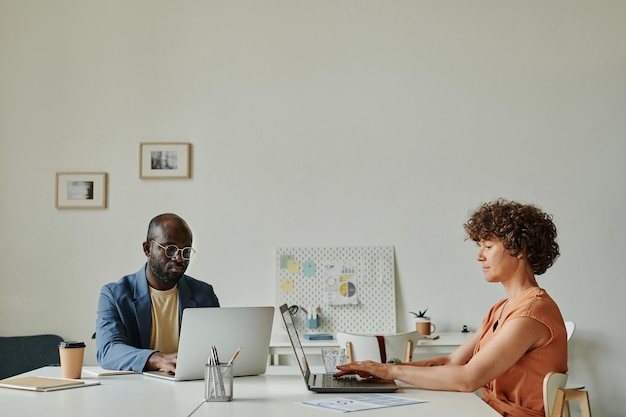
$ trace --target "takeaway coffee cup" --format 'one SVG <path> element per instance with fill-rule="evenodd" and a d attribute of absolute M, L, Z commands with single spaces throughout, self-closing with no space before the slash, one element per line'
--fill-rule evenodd
<path fill-rule="evenodd" d="M 420 333 L 421 336 L 427 336 L 436 331 L 436 326 L 432 323 L 431 323 L 429 319 L 423 319 L 419 320 L 416 320 L 415 323 L 416 330 Z"/>
<path fill-rule="evenodd" d="M 84 342 L 70 341 L 64 341 L 59 343 L 59 352 L 61 368 L 61 373 L 63 378 L 80 379 L 82 370 L 83 361 L 85 346 Z"/>

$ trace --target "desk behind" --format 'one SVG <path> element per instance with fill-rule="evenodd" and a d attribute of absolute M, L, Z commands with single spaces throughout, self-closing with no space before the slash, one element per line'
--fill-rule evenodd
<path fill-rule="evenodd" d="M 421 339 L 415 347 L 413 353 L 414 360 L 426 359 L 431 357 L 449 354 L 459 346 L 473 333 L 469 332 L 465 333 L 459 332 L 443 332 L 438 334 L 439 338 L 434 340 L 425 339 Z M 270 343 L 270 365 L 281 365 L 280 357 L 283 355 L 293 356 L 293 349 L 286 334 L 272 335 Z M 306 353 L 307 357 L 314 358 L 321 355 L 321 349 L 327 347 L 338 347 L 338 342 L 334 339 L 321 341 L 309 340 L 300 340 Z"/>

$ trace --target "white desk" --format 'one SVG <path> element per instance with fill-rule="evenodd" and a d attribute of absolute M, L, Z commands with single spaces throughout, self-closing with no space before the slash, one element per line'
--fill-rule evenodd
<path fill-rule="evenodd" d="M 449 354 L 464 342 L 472 333 L 452 332 L 436 333 L 440 337 L 434 340 L 424 339 L 420 339 L 414 349 L 413 356 L 415 360 L 426 359 L 435 356 Z M 270 365 L 280 365 L 280 355 L 293 355 L 293 350 L 289 341 L 287 333 L 279 335 L 272 335 L 270 343 Z M 321 355 L 321 349 L 327 347 L 338 347 L 337 340 L 333 340 L 315 341 L 301 340 L 306 355 Z"/>
<path fill-rule="evenodd" d="M 234 417 L 248 416 L 267 417 L 298 415 L 298 417 L 318 417 L 324 415 L 332 416 L 333 412 L 295 404 L 304 400 L 318 399 L 322 396 L 337 397 L 337 394 L 319 394 L 308 392 L 296 367 L 275 366 L 268 368 L 268 373 L 260 376 L 234 378 L 234 398 L 232 402 L 208 403 L 203 401 L 204 381 L 174 382 L 148 377 L 138 374 L 101 377 L 101 385 L 50 392 L 34 392 L 0 388 L 0 402 L 3 415 L 15 417 L 42 415 L 53 417 L 83 416 L 102 417 L 148 416 L 155 417 L 189 416 Z M 401 417 L 419 414 L 431 417 L 461 415 L 468 417 L 499 417 L 497 413 L 472 393 L 426 391 L 403 386 L 395 395 L 411 397 L 427 401 L 426 403 L 393 408 L 393 415 Z M 60 367 L 45 367 L 23 375 L 60 376 Z M 386 416 L 390 408 L 358 412 L 364 416 Z M 356 394 L 344 394 L 351 397 Z"/>

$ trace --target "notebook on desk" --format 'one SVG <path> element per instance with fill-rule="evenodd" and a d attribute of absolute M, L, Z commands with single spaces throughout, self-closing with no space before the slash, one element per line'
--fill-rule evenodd
<path fill-rule="evenodd" d="M 305 353 L 301 343 L 291 315 L 286 304 L 283 304 L 280 308 L 281 315 L 287 330 L 291 344 L 307 388 L 311 391 L 322 393 L 373 393 L 394 392 L 399 388 L 394 381 L 389 381 L 371 378 L 367 379 L 360 379 L 354 376 L 350 376 L 339 378 L 333 378 L 331 374 L 315 374 L 311 373 Z"/>
<path fill-rule="evenodd" d="M 0 387 L 24 390 L 43 392 L 61 390 L 99 385 L 101 381 L 95 380 L 89 380 L 58 378 L 35 376 L 23 376 L 19 377 L 13 377 L 2 380 L 0 380 Z"/>
<path fill-rule="evenodd" d="M 265 373 L 267 365 L 270 339 L 274 314 L 274 307 L 232 307 L 210 308 L 190 308 L 183 310 L 176 370 L 175 374 L 159 371 L 145 371 L 144 375 L 158 377 L 176 381 L 197 380 L 204 378 L 204 366 L 207 362 L 212 346 L 216 346 L 220 362 L 224 363 L 228 362 L 237 349 L 242 348 L 233 365 L 233 376 L 240 376 L 256 375 Z"/>

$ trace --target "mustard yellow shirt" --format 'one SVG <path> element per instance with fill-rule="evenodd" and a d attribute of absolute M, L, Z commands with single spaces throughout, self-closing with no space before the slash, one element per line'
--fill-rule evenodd
<path fill-rule="evenodd" d="M 150 344 L 150 348 L 165 353 L 178 352 L 179 334 L 180 325 L 179 320 L 179 307 L 177 285 L 175 287 L 169 290 L 160 291 L 151 287 L 149 288 L 152 305 L 151 311 L 152 315 L 152 324 Z"/>

